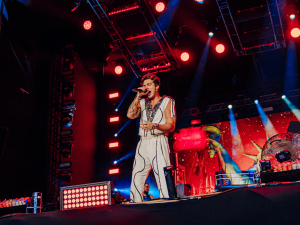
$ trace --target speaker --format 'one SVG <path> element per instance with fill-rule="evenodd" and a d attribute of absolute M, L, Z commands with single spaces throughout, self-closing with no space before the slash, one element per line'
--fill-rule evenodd
<path fill-rule="evenodd" d="M 179 197 L 190 196 L 190 194 L 191 186 L 188 184 L 178 184 L 177 187 L 177 196 Z"/>
<path fill-rule="evenodd" d="M 288 128 L 287 132 L 296 133 L 300 133 L 300 122 L 298 121 L 291 121 Z"/>
<path fill-rule="evenodd" d="M 172 198 L 177 197 L 176 189 L 175 187 L 174 180 L 172 174 L 172 167 L 164 167 L 164 174 L 166 181 L 168 189 L 169 197 Z"/>
<path fill-rule="evenodd" d="M 9 127 L 1 127 L 0 125 L 0 161 L 1 163 L 2 154 L 3 156 L 4 147 L 6 139 L 8 128 Z"/>

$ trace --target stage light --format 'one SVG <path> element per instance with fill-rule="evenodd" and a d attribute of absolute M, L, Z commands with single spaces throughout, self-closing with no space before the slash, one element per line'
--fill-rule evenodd
<path fill-rule="evenodd" d="M 259 104 L 257 103 L 260 101 L 256 100 L 254 102 L 255 104 Z"/>
<path fill-rule="evenodd" d="M 197 2 L 201 4 L 202 4 L 206 1 L 202 0 L 194 0 Z"/>
<path fill-rule="evenodd" d="M 73 81 L 66 81 L 68 82 L 63 82 L 63 93 L 65 97 L 72 97 L 74 93 L 74 87 L 75 85 Z"/>
<path fill-rule="evenodd" d="M 119 190 L 116 188 L 114 188 L 115 193 L 117 191 Z"/>
<path fill-rule="evenodd" d="M 208 35 L 209 37 L 213 37 L 214 35 L 214 33 L 213 32 L 209 32 Z"/>
<path fill-rule="evenodd" d="M 119 146 L 119 142 L 112 142 L 114 143 L 109 143 L 109 148 L 119 147 L 117 146 Z"/>
<path fill-rule="evenodd" d="M 118 122 L 119 121 L 119 117 L 111 117 L 110 120 L 110 122 Z"/>
<path fill-rule="evenodd" d="M 294 38 L 298 38 L 300 35 L 300 29 L 298 28 L 293 28 L 291 31 L 291 36 Z"/>
<path fill-rule="evenodd" d="M 117 137 L 118 135 L 118 133 L 115 133 L 114 136 Z"/>
<path fill-rule="evenodd" d="M 118 65 L 114 68 L 116 69 L 114 70 L 117 75 L 118 75 L 122 74 L 123 70 L 122 66 Z"/>
<path fill-rule="evenodd" d="M 117 113 L 118 109 L 118 108 L 116 108 L 115 110 Z"/>
<path fill-rule="evenodd" d="M 164 11 L 165 9 L 165 4 L 162 2 L 158 2 L 155 6 L 156 11 L 160 13 Z"/>
<path fill-rule="evenodd" d="M 84 22 L 83 26 L 85 30 L 90 30 L 92 26 L 92 22 L 88 20 Z"/>
<path fill-rule="evenodd" d="M 181 60 L 184 61 L 188 61 L 189 59 L 189 54 L 187 52 L 183 52 L 181 55 Z"/>
<path fill-rule="evenodd" d="M 73 12 L 80 6 L 81 0 L 72 0 L 71 4 L 69 9 L 70 9 L 71 12 Z"/>
<path fill-rule="evenodd" d="M 291 14 L 290 17 L 291 20 L 294 20 L 295 18 L 295 14 Z"/>
<path fill-rule="evenodd" d="M 66 142 L 65 142 L 61 144 L 61 155 L 66 158 L 71 156 L 71 152 L 73 145 L 70 141 Z"/>
<path fill-rule="evenodd" d="M 63 162 L 59 164 L 59 169 L 67 169 L 71 167 L 72 166 L 72 162 L 70 161 L 66 161 L 68 162 Z"/>
<path fill-rule="evenodd" d="M 112 163 L 116 165 L 116 164 L 119 162 L 115 160 L 115 161 Z"/>
<path fill-rule="evenodd" d="M 67 71 L 72 71 L 68 73 L 70 73 L 70 75 L 72 75 L 74 66 L 74 64 L 76 57 L 72 49 L 66 49 L 66 52 L 64 54 L 64 70 Z M 66 72 L 65 75 L 67 75 Z"/>
<path fill-rule="evenodd" d="M 284 95 L 282 95 L 282 99 L 285 99 L 287 97 Z"/>
<path fill-rule="evenodd" d="M 107 205 L 111 205 L 111 191 L 113 187 L 113 183 L 110 181 L 104 181 L 106 182 L 102 182 L 86 184 L 71 186 L 61 188 L 60 193 L 60 203 L 61 209 L 67 209 L 83 207 L 93 206 L 97 205 L 100 199 L 105 199 L 102 205 L 106 204 Z M 90 188 L 85 188 L 84 194 L 85 194 L 93 197 L 83 198 L 79 196 L 81 195 L 77 194 L 73 194 L 71 195 L 67 192 L 70 191 L 73 193 L 78 193 L 80 188 L 81 190 L 83 186 L 88 187 Z M 105 189 L 107 191 L 101 192 L 103 193 L 95 192 L 95 188 L 97 190 L 101 189 L 101 190 Z M 95 195 L 99 195 L 96 198 Z M 67 199 L 69 200 L 64 200 Z"/>
<path fill-rule="evenodd" d="M 228 108 L 231 109 L 232 107 L 232 105 L 228 105 Z"/>
<path fill-rule="evenodd" d="M 109 94 L 109 98 L 112 99 L 110 98 L 115 98 L 119 97 L 119 93 L 111 93 L 113 94 Z"/>
<path fill-rule="evenodd" d="M 218 44 L 216 47 L 217 54 L 218 53 L 223 53 L 225 50 L 225 46 L 222 44 Z"/>
<path fill-rule="evenodd" d="M 110 169 L 109 172 L 110 176 L 112 174 L 118 174 L 119 173 L 119 169 L 118 168 L 116 169 Z"/>
<path fill-rule="evenodd" d="M 72 111 L 68 111 L 66 112 L 62 112 L 62 123 L 64 127 L 71 127 L 72 125 L 73 117 L 73 113 Z"/>

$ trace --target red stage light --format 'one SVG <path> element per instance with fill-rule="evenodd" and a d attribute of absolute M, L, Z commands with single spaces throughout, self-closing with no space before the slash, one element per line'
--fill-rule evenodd
<path fill-rule="evenodd" d="M 85 203 L 87 200 L 87 198 L 84 198 Z"/>
<path fill-rule="evenodd" d="M 92 22 L 88 20 L 84 22 L 83 26 L 85 30 L 90 30 L 92 26 Z"/>
<path fill-rule="evenodd" d="M 83 192 L 83 188 L 80 188 L 80 192 Z"/>
<path fill-rule="evenodd" d="M 123 70 L 122 66 L 118 65 L 115 67 L 115 73 L 118 75 L 122 74 Z"/>
<path fill-rule="evenodd" d="M 107 189 L 108 188 L 107 185 L 104 185 L 104 189 Z"/>
<path fill-rule="evenodd" d="M 107 194 L 107 191 L 104 191 L 104 194 Z"/>
<path fill-rule="evenodd" d="M 109 174 L 118 174 L 119 173 L 119 169 L 118 168 L 116 169 L 111 169 L 109 170 Z"/>
<path fill-rule="evenodd" d="M 72 193 L 72 191 L 70 190 L 68 190 L 68 194 Z"/>
<path fill-rule="evenodd" d="M 102 192 L 101 190 L 100 195 L 103 195 L 103 191 Z"/>
<path fill-rule="evenodd" d="M 88 191 L 91 191 L 91 189 L 92 188 L 88 187 Z"/>
<path fill-rule="evenodd" d="M 85 191 L 83 192 L 87 192 L 87 188 L 82 189 Z"/>
<path fill-rule="evenodd" d="M 181 55 L 181 60 L 184 61 L 188 61 L 189 59 L 189 54 L 187 52 L 183 52 Z"/>
<path fill-rule="evenodd" d="M 105 204 L 104 203 L 104 201 L 101 201 L 101 205 Z"/>
<path fill-rule="evenodd" d="M 103 190 L 103 186 L 100 186 L 100 190 Z"/>
<path fill-rule="evenodd" d="M 119 121 L 119 117 L 111 117 L 110 120 L 110 122 L 115 122 Z"/>
<path fill-rule="evenodd" d="M 165 9 L 165 4 L 162 2 L 158 2 L 155 7 L 156 11 L 160 13 L 164 11 Z"/>
<path fill-rule="evenodd" d="M 96 190 L 99 190 L 99 186 L 96 186 Z"/>
<path fill-rule="evenodd" d="M 73 188 L 72 193 L 75 193 L 75 189 L 74 190 Z"/>
<path fill-rule="evenodd" d="M 109 143 L 109 148 L 119 147 L 117 146 L 119 146 L 119 142 L 112 142 L 114 143 Z"/>
<path fill-rule="evenodd" d="M 217 54 L 218 53 L 223 53 L 225 50 L 225 46 L 222 44 L 218 44 L 216 47 Z"/>
<path fill-rule="evenodd" d="M 191 120 L 191 125 L 194 125 L 202 123 L 201 122 L 201 120 L 199 119 L 195 120 Z"/>
<path fill-rule="evenodd" d="M 98 192 L 97 190 L 96 195 L 99 195 L 99 191 Z"/>
<path fill-rule="evenodd" d="M 300 29 L 298 28 L 293 28 L 291 31 L 291 36 L 294 38 L 298 38 L 300 35 Z"/>
<path fill-rule="evenodd" d="M 66 194 L 68 193 L 66 189 L 63 193 Z"/>
<path fill-rule="evenodd" d="M 119 97 L 119 93 L 111 93 L 113 94 L 109 94 L 109 98 L 114 98 Z"/>
<path fill-rule="evenodd" d="M 108 204 L 108 201 L 106 199 L 105 204 Z"/>

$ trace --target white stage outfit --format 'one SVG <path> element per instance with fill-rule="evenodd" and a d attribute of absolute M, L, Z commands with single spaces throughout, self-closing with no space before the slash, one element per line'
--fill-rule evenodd
<path fill-rule="evenodd" d="M 140 125 L 139 132 L 140 140 L 136 149 L 135 159 L 133 165 L 132 178 L 130 192 L 130 199 L 136 202 L 142 202 L 145 182 L 152 167 L 160 194 L 160 198 L 169 198 L 168 190 L 164 174 L 164 167 L 170 166 L 170 152 L 168 140 L 168 133 L 165 133 L 156 129 L 148 131 L 144 131 Z M 151 108 L 150 99 L 144 99 L 140 100 L 141 111 L 140 118 L 140 124 L 145 123 L 144 121 L 148 121 L 159 124 L 166 124 L 165 110 L 170 100 L 171 102 L 171 117 L 175 117 L 175 101 L 170 97 L 164 95 L 154 107 L 152 111 Z"/>

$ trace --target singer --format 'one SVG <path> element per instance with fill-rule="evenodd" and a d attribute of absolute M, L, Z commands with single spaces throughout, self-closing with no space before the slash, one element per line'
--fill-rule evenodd
<path fill-rule="evenodd" d="M 137 146 L 133 167 L 130 194 L 130 198 L 135 202 L 143 202 L 143 197 L 144 185 L 151 168 L 153 169 L 156 181 L 160 194 L 160 198 L 169 198 L 168 190 L 164 174 L 163 168 L 170 165 L 169 147 L 168 140 L 168 134 L 174 131 L 176 122 L 175 101 L 171 97 L 159 95 L 160 80 L 159 77 L 151 73 L 148 73 L 142 77 L 140 90 L 129 107 L 127 114 L 128 119 L 134 119 L 140 116 L 140 125 L 139 132 L 140 140 Z"/>

